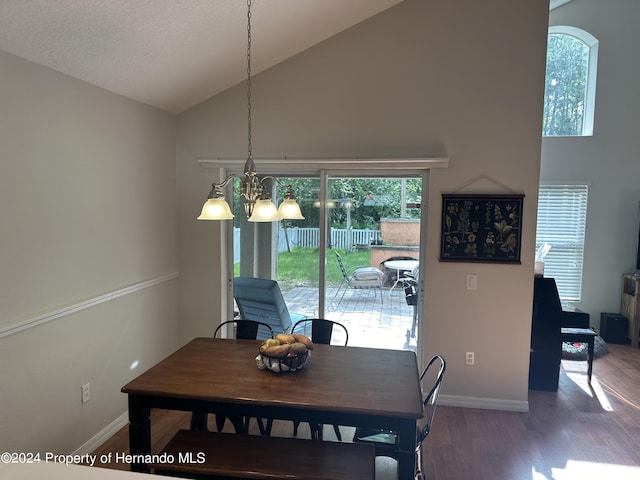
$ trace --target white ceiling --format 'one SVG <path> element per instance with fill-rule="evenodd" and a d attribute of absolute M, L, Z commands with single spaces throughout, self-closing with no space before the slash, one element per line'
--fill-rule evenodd
<path fill-rule="evenodd" d="M 178 113 L 246 79 L 247 3 L 241 0 L 0 0 L 0 49 L 9 53 L 128 97 L 173 113 Z M 251 65 L 253 75 L 282 61 L 402 1 L 398 0 L 253 0 Z"/>

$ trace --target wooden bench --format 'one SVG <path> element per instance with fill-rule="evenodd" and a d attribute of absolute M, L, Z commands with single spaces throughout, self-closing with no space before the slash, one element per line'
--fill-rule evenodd
<path fill-rule="evenodd" d="M 151 464 L 150 469 L 158 474 L 171 475 L 190 478 L 217 478 L 312 480 L 372 480 L 375 476 L 375 450 L 373 445 L 262 436 L 181 430 L 170 441 L 159 454 L 165 454 L 169 463 Z"/>

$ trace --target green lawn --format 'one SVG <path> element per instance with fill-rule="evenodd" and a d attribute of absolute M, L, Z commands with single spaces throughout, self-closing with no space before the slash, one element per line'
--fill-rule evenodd
<path fill-rule="evenodd" d="M 278 259 L 277 280 L 283 290 L 287 290 L 295 286 L 309 285 L 318 286 L 319 268 L 319 249 L 294 249 L 290 252 L 279 252 Z M 334 251 L 341 255 L 347 271 L 356 266 L 369 266 L 370 260 L 370 251 L 359 251 L 346 254 L 342 249 L 334 249 L 327 252 L 327 265 L 326 272 L 328 285 L 337 285 L 343 280 Z M 237 262 L 234 267 L 234 276 L 239 276 L 239 265 Z"/>

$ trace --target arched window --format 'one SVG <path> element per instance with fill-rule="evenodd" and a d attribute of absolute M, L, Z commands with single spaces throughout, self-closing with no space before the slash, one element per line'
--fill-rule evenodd
<path fill-rule="evenodd" d="M 585 31 L 574 27 L 564 26 L 549 27 L 547 51 L 544 105 L 543 136 L 589 136 L 593 134 L 598 45 L 597 39 Z"/>

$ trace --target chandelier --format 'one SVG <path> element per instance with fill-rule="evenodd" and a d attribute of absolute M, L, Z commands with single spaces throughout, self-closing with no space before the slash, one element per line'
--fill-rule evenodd
<path fill-rule="evenodd" d="M 232 179 L 237 178 L 241 182 L 239 194 L 244 200 L 244 208 L 247 219 L 251 222 L 271 222 L 286 219 L 304 220 L 299 206 L 293 193 L 291 185 L 283 185 L 277 178 L 270 176 L 258 177 L 252 156 L 251 77 L 251 0 L 247 0 L 247 84 L 248 128 L 248 154 L 244 169 L 244 177 L 234 174 L 228 175 L 220 184 L 212 183 L 211 189 L 198 220 L 225 220 L 235 218 L 224 196 L 222 189 L 227 186 Z M 274 184 L 287 188 L 282 204 L 278 209 L 272 200 L 269 186 Z"/>

